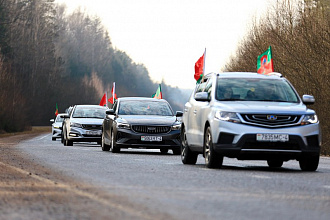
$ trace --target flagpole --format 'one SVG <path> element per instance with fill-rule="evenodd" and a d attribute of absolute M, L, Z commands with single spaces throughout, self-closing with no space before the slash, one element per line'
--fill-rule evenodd
<path fill-rule="evenodd" d="M 107 91 L 105 92 L 106 98 L 106 107 L 108 107 L 108 102 L 107 95 Z"/>
<path fill-rule="evenodd" d="M 116 95 L 115 90 L 115 82 L 113 82 L 113 92 L 112 96 L 113 100 L 113 105 L 115 102 L 115 93 Z"/>
<path fill-rule="evenodd" d="M 205 72 L 205 66 L 206 52 L 206 46 L 205 48 L 204 54 L 203 65 L 203 74 L 202 79 L 200 83 L 202 83 L 204 78 Z"/>

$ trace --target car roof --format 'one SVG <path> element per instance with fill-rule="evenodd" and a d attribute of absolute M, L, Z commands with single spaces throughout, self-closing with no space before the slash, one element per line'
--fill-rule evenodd
<path fill-rule="evenodd" d="M 154 101 L 163 102 L 167 102 L 167 101 L 163 99 L 159 99 L 146 97 L 120 97 L 122 98 L 118 98 L 118 100 L 123 101 Z"/>
<path fill-rule="evenodd" d="M 217 77 L 222 78 L 265 78 L 269 79 L 272 78 L 277 79 L 282 78 L 282 74 L 276 72 L 268 74 L 268 75 L 261 74 L 254 72 L 223 72 L 221 73 L 211 73 L 206 75 L 206 77 L 214 75 L 217 75 Z"/>
<path fill-rule="evenodd" d="M 97 108 L 106 108 L 108 107 L 97 105 L 75 105 L 75 107 L 84 108 L 88 108 L 92 107 Z"/>

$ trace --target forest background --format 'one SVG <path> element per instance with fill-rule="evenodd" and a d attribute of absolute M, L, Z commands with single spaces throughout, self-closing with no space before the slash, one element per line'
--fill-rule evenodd
<path fill-rule="evenodd" d="M 61 113 L 68 107 L 75 104 L 98 104 L 105 91 L 111 91 L 112 82 L 116 82 L 116 92 L 119 97 L 132 96 L 139 96 L 150 97 L 158 89 L 158 83 L 152 82 L 147 69 L 143 64 L 135 63 L 125 52 L 113 47 L 110 36 L 98 17 L 89 15 L 80 9 L 67 15 L 65 6 L 55 4 L 53 0 L 0 0 L 0 132 L 14 132 L 28 129 L 33 125 L 50 125 L 49 120 L 54 117 L 56 102 Z M 222 69 L 224 71 L 256 71 L 256 57 L 272 45 L 275 71 L 281 73 L 290 80 L 300 94 L 311 94 L 315 96 L 317 102 L 311 107 L 316 111 L 321 122 L 323 138 L 322 155 L 330 155 L 330 125 L 329 121 L 330 99 L 329 65 L 330 55 L 330 0 L 304 0 L 300 1 L 278 0 L 274 7 L 262 18 L 251 21 L 251 26 L 247 34 L 237 47 L 236 53 Z M 188 99 L 190 91 L 180 89 L 162 82 L 162 91 L 165 99 L 169 101 L 175 111 L 182 111 L 184 104 Z"/>

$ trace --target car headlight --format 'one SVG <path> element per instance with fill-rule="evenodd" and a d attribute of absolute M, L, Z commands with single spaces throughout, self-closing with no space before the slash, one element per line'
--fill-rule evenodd
<path fill-rule="evenodd" d="M 225 121 L 237 123 L 240 123 L 241 122 L 239 118 L 235 112 L 229 112 L 221 111 L 217 111 L 215 114 L 215 118 L 220 120 Z"/>
<path fill-rule="evenodd" d="M 117 123 L 117 128 L 122 129 L 130 129 L 130 125 L 127 123 Z"/>
<path fill-rule="evenodd" d="M 61 127 L 59 126 L 55 126 L 53 127 L 59 129 Z"/>
<path fill-rule="evenodd" d="M 313 115 L 305 115 L 301 123 L 301 125 L 314 124 L 318 122 L 318 118 L 316 114 L 311 114 Z"/>
<path fill-rule="evenodd" d="M 181 128 L 181 123 L 176 123 L 171 126 L 171 130 L 180 130 Z"/>
<path fill-rule="evenodd" d="M 71 127 L 75 127 L 82 128 L 82 124 L 76 123 L 71 122 L 70 125 Z"/>

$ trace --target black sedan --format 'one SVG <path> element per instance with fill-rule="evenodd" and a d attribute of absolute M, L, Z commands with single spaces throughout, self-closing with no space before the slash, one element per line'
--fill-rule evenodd
<path fill-rule="evenodd" d="M 107 110 L 105 118 L 102 125 L 102 151 L 110 151 L 117 154 L 121 148 L 131 148 L 160 149 L 161 153 L 166 153 L 171 149 L 175 155 L 180 155 L 180 139 L 181 121 L 177 119 L 182 116 L 183 113 L 179 111 L 174 115 L 173 111 L 169 103 L 163 99 L 148 98 L 132 97 L 128 97 L 124 98 L 118 98 L 112 109 Z"/>

